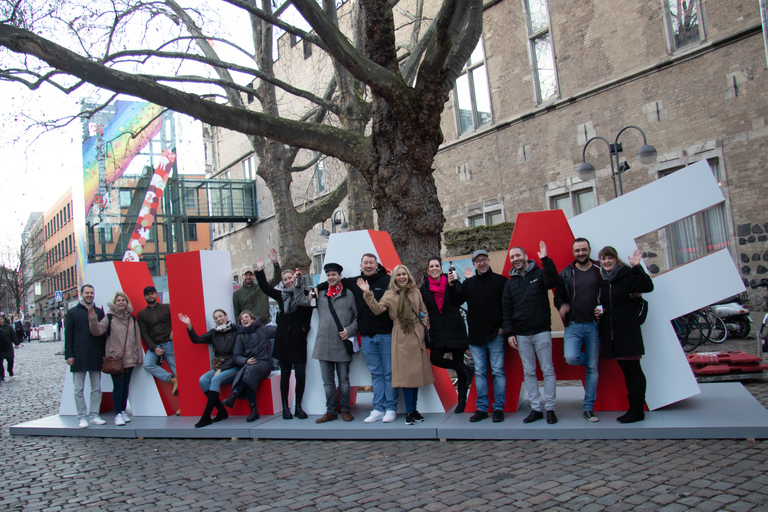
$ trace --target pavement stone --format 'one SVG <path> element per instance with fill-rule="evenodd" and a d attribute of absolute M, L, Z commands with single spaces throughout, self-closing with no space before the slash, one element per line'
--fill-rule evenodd
<path fill-rule="evenodd" d="M 4 482 L 0 500 L 0 510 L 19 511 L 121 510 L 174 512 L 212 510 L 257 511 L 390 511 L 411 510 L 438 511 L 503 510 L 656 511 L 721 510 L 744 512 L 761 509 L 768 501 L 768 454 L 766 441 L 720 440 L 554 441 L 407 441 L 153 440 L 9 436 L 8 426 L 57 413 L 65 369 L 60 343 L 30 343 L 16 350 L 16 378 L 0 383 L 0 481 Z M 744 384 L 760 403 L 768 406 L 768 381 L 756 380 Z M 729 341 L 717 349 L 754 351 L 755 340 Z"/>

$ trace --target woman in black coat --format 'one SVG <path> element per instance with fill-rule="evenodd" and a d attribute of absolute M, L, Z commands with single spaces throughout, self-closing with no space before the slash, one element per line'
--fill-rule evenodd
<path fill-rule="evenodd" d="M 295 369 L 295 416 L 300 419 L 306 419 L 307 415 L 301 407 L 306 381 L 307 337 L 310 326 L 312 312 L 301 274 L 298 270 L 283 270 L 282 275 L 283 291 L 278 290 L 269 286 L 264 271 L 264 258 L 258 258 L 256 262 L 256 279 L 261 291 L 277 302 L 279 309 L 276 320 L 277 326 L 272 357 L 278 360 L 281 372 L 281 382 L 280 387 L 282 402 L 282 419 L 292 419 L 288 399 L 291 371 Z"/>
<path fill-rule="evenodd" d="M 259 383 L 270 375 L 273 365 L 270 353 L 270 342 L 267 332 L 253 313 L 247 310 L 240 314 L 240 324 L 235 342 L 234 357 L 235 364 L 240 368 L 234 379 L 232 393 L 228 398 L 223 401 L 223 405 L 229 407 L 233 406 L 236 398 L 240 398 L 243 391 L 249 402 L 252 411 L 247 418 L 248 423 L 259 418 L 256 400 L 256 393 Z"/>
<path fill-rule="evenodd" d="M 451 368 L 456 372 L 458 381 L 458 403 L 454 412 L 461 413 L 465 410 L 468 389 L 474 375 L 474 368 L 464 363 L 464 353 L 468 348 L 468 338 L 465 324 L 460 312 L 456 289 L 460 286 L 454 271 L 446 275 L 442 273 L 442 260 L 438 257 L 433 257 L 428 260 L 428 270 L 420 290 L 429 315 L 430 334 L 434 345 L 430 350 L 430 361 L 432 365 L 443 368 Z M 452 359 L 444 358 L 450 352 Z"/>
<path fill-rule="evenodd" d="M 596 316 L 599 320 L 599 328 L 603 357 L 616 359 L 624 375 L 628 393 L 629 409 L 627 413 L 616 419 L 623 423 L 632 423 L 644 420 L 644 407 L 646 387 L 646 379 L 640 363 L 644 348 L 636 301 L 634 295 L 653 291 L 653 283 L 640 264 L 642 253 L 637 249 L 629 259 L 630 266 L 619 260 L 617 252 L 613 247 L 607 246 L 600 251 L 599 256 L 601 264 L 601 279 L 599 295 L 599 305 L 596 310 Z"/>
<path fill-rule="evenodd" d="M 216 309 L 213 314 L 215 327 L 202 335 L 197 335 L 193 328 L 189 317 L 179 312 L 178 319 L 187 326 L 187 332 L 192 343 L 199 344 L 211 344 L 214 349 L 214 357 L 211 363 L 211 370 L 202 375 L 199 380 L 199 385 L 208 399 L 203 413 L 199 422 L 195 424 L 195 428 L 203 427 L 227 418 L 228 414 L 220 399 L 219 395 L 221 386 L 232 382 L 239 369 L 234 360 L 234 350 L 237 332 L 237 327 L 233 322 L 229 321 L 227 313 L 221 309 Z M 218 413 L 212 420 L 210 416 L 215 407 Z"/>

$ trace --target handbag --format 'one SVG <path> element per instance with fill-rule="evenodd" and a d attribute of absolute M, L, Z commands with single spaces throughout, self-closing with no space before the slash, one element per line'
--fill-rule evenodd
<path fill-rule="evenodd" d="M 647 316 L 648 310 L 648 302 L 640 296 L 633 293 L 632 296 L 634 300 L 636 305 L 639 322 L 642 325 L 645 321 Z"/>
<path fill-rule="evenodd" d="M 411 308 L 416 318 L 423 328 L 424 330 L 424 340 L 426 348 L 431 350 L 434 346 L 434 342 L 432 338 L 428 327 L 422 322 L 419 314 L 412 308 Z"/>
<path fill-rule="evenodd" d="M 130 330 L 130 325 L 126 330 L 126 332 L 123 350 L 119 356 L 112 356 L 106 357 L 102 367 L 102 372 L 112 375 L 122 375 L 125 371 L 123 364 L 123 357 L 127 344 L 128 331 Z M 109 320 L 111 325 L 112 316 L 110 316 Z"/>
<path fill-rule="evenodd" d="M 331 298 L 326 295 L 328 302 L 330 312 L 339 331 L 340 332 L 344 330 L 344 328 L 341 323 L 336 312 Z M 342 341 L 346 352 L 350 355 L 354 355 L 357 351 L 357 347 L 352 340 L 348 339 L 343 339 Z"/>

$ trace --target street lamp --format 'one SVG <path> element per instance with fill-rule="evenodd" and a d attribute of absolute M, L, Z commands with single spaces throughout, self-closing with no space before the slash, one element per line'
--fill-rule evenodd
<path fill-rule="evenodd" d="M 342 232 L 348 230 L 348 224 L 346 220 L 346 216 L 342 210 L 337 210 L 332 217 L 332 223 L 331 227 L 332 229 L 332 233 L 335 233 L 335 226 L 339 224 L 339 231 Z"/>
<path fill-rule="evenodd" d="M 611 177 L 613 181 L 615 197 L 623 194 L 623 190 L 621 174 L 630 169 L 628 162 L 619 162 L 619 155 L 623 150 L 623 146 L 619 142 L 619 138 L 623 132 L 631 128 L 638 130 L 642 134 L 643 140 L 643 145 L 638 149 L 637 156 L 639 161 L 644 165 L 649 165 L 655 162 L 657 157 L 657 152 L 655 148 L 647 143 L 646 135 L 640 127 L 632 126 L 627 126 L 619 131 L 613 144 L 603 137 L 596 136 L 588 140 L 583 149 L 582 161 L 577 168 L 577 173 L 580 179 L 584 180 L 588 180 L 594 177 L 595 170 L 594 166 L 585 160 L 586 151 L 589 144 L 593 141 L 597 139 L 604 141 L 609 147 L 611 171 Z M 616 182 L 617 176 L 619 185 L 617 190 Z"/>

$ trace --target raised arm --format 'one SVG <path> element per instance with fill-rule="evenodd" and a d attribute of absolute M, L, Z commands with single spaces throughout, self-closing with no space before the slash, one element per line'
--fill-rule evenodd
<path fill-rule="evenodd" d="M 100 336 L 106 333 L 109 327 L 110 320 L 108 315 L 104 316 L 101 321 L 99 321 L 94 308 L 90 308 L 88 312 L 88 316 L 89 328 L 92 335 L 96 336 Z"/>

